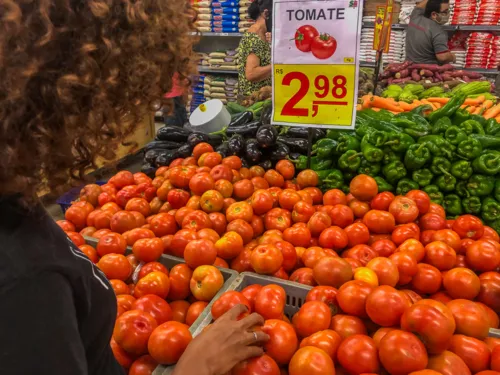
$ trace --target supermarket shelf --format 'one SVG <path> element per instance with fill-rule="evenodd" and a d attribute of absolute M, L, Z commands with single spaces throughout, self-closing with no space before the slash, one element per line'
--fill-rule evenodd
<path fill-rule="evenodd" d="M 199 33 L 191 33 L 191 35 L 194 35 L 199 34 L 203 37 L 241 37 L 244 35 L 241 33 L 226 33 L 208 32 L 201 32 Z"/>
<path fill-rule="evenodd" d="M 500 26 L 496 25 L 445 25 L 442 29 L 449 31 L 485 31 L 496 32 L 500 31 Z M 393 30 L 398 30 L 407 29 L 408 25 L 406 24 L 393 24 L 392 27 Z M 363 22 L 363 28 L 374 28 L 374 22 Z"/>
<path fill-rule="evenodd" d="M 463 70 L 474 72 L 476 72 L 484 75 L 493 74 L 498 74 L 498 70 L 494 69 L 478 69 L 470 68 L 466 69 L 464 68 Z M 375 62 L 371 62 L 361 61 L 360 64 L 361 67 L 366 67 L 375 68 Z M 459 68 L 456 69 L 459 70 Z"/>
<path fill-rule="evenodd" d="M 230 70 L 213 69 L 206 67 L 202 66 L 198 66 L 198 70 L 200 73 L 204 73 L 223 74 L 238 75 L 238 71 Z"/>

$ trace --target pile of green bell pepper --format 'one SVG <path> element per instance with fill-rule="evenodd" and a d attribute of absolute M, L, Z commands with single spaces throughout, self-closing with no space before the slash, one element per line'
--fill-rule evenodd
<path fill-rule="evenodd" d="M 317 171 L 324 191 L 335 188 L 348 192 L 350 180 L 358 174 L 366 174 L 374 177 L 381 191 L 391 191 L 398 194 L 406 194 L 409 190 L 420 189 L 426 191 L 434 202 L 443 205 L 450 217 L 468 213 L 476 215 L 500 232 L 500 124 L 494 119 L 486 120 L 480 116 L 470 114 L 461 107 L 465 99 L 464 95 L 455 95 L 445 106 L 424 117 L 425 105 L 412 111 L 395 115 L 387 111 L 362 110 L 357 113 L 355 131 L 329 130 L 326 138 L 319 140 L 313 147 L 313 156 L 310 167 Z M 300 157 L 295 163 L 299 170 L 307 166 L 307 157 Z"/>

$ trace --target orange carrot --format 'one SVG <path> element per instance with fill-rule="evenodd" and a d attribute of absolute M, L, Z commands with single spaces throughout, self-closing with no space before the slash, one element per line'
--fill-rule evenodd
<path fill-rule="evenodd" d="M 464 104 L 459 107 L 462 109 L 464 109 L 469 106 L 466 105 Z"/>
<path fill-rule="evenodd" d="M 382 110 L 380 108 L 374 107 L 370 109 L 376 112 L 380 112 Z"/>
<path fill-rule="evenodd" d="M 498 122 L 500 122 L 500 115 L 496 117 L 495 120 Z"/>
<path fill-rule="evenodd" d="M 477 106 L 481 104 L 485 101 L 485 97 L 483 94 L 475 99 L 467 98 L 464 103 L 464 104 L 472 106 Z"/>
<path fill-rule="evenodd" d="M 356 110 L 359 111 L 363 109 L 362 104 L 357 104 L 356 106 Z"/>
<path fill-rule="evenodd" d="M 492 107 L 493 107 L 493 103 L 494 104 L 492 100 L 487 100 L 478 108 L 480 109 L 475 111 L 478 112 L 473 114 L 477 114 L 481 115 L 486 112 L 486 111 Z"/>
<path fill-rule="evenodd" d="M 378 107 L 376 108 L 386 109 L 390 111 L 399 112 L 403 112 L 403 110 L 397 103 L 393 103 L 390 101 L 378 96 L 373 96 L 370 100 L 372 108 L 373 107 Z"/>
<path fill-rule="evenodd" d="M 369 94 L 362 96 L 361 101 L 362 99 L 362 107 L 363 109 L 367 109 L 371 107 L 370 100 L 373 95 Z"/>
<path fill-rule="evenodd" d="M 423 104 L 427 104 L 431 106 L 433 110 L 436 110 L 437 108 L 434 104 L 434 103 L 427 100 L 427 99 L 423 99 L 421 100 Z"/>
<path fill-rule="evenodd" d="M 449 102 L 450 98 L 438 97 L 430 97 L 432 98 L 427 98 L 428 101 L 434 103 L 447 104 Z"/>
<path fill-rule="evenodd" d="M 437 109 L 438 109 L 442 108 L 443 104 L 437 102 L 433 102 L 433 103 L 436 108 Z"/>
<path fill-rule="evenodd" d="M 483 115 L 485 119 L 488 119 L 500 117 L 500 103 L 496 105 L 487 110 Z M 498 122 L 498 119 L 497 120 Z"/>
<path fill-rule="evenodd" d="M 476 107 L 474 106 L 468 106 L 466 109 L 466 111 L 472 114 L 476 109 Z"/>
<path fill-rule="evenodd" d="M 401 102 L 400 100 L 399 105 L 405 112 L 409 112 L 410 111 L 414 108 L 413 105 L 402 101 Z"/>

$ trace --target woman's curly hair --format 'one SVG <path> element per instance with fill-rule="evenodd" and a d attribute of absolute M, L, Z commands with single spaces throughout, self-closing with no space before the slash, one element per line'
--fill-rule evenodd
<path fill-rule="evenodd" d="M 0 195 L 20 194 L 27 199 L 33 198 L 39 189 L 46 186 L 50 188 L 66 183 L 72 178 L 80 178 L 94 163 L 97 156 L 111 159 L 119 142 L 133 132 L 138 122 L 164 103 L 163 95 L 173 87 L 172 76 L 177 72 L 180 81 L 184 81 L 194 72 L 193 33 L 194 13 L 187 0 L 1 0 L 0 5 Z"/>

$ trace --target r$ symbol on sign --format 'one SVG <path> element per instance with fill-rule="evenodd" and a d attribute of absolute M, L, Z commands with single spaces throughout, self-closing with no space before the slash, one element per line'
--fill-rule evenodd
<path fill-rule="evenodd" d="M 283 74 L 283 69 L 279 68 L 277 68 L 275 72 L 277 74 L 281 74 L 279 75 Z"/>

